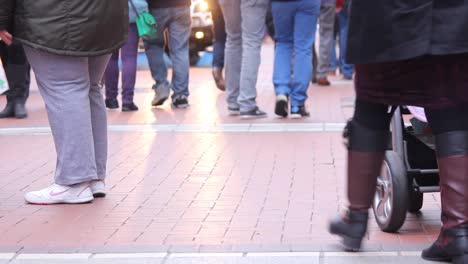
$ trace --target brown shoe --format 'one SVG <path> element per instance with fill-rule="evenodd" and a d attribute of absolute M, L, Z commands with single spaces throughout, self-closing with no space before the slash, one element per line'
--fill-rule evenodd
<path fill-rule="evenodd" d="M 212 72 L 213 78 L 215 82 L 218 89 L 222 91 L 225 91 L 225 81 L 223 77 L 223 72 L 222 68 L 217 67 L 213 67 Z"/>
<path fill-rule="evenodd" d="M 331 84 L 326 77 L 321 77 L 317 79 L 317 84 L 320 86 L 330 86 Z"/>

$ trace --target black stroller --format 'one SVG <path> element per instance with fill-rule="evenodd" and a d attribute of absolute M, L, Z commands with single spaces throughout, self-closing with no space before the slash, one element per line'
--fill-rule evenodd
<path fill-rule="evenodd" d="M 418 212 L 423 206 L 423 193 L 440 191 L 439 180 L 436 157 L 434 147 L 434 137 L 428 133 L 427 125 L 424 121 L 424 115 L 420 108 L 412 107 L 398 107 L 395 111 L 391 125 L 391 143 L 385 154 L 384 164 L 382 168 L 382 172 L 377 181 L 377 188 L 373 203 L 373 209 L 376 221 L 382 231 L 389 232 L 397 232 L 405 222 L 407 212 L 414 213 Z M 409 123 L 405 122 L 410 114 L 414 116 Z"/>

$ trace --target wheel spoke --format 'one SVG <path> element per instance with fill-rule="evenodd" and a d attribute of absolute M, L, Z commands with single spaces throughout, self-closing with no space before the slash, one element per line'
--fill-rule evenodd
<path fill-rule="evenodd" d="M 385 204 L 384 200 L 380 199 L 382 200 L 379 200 L 377 207 L 377 215 L 381 217 L 383 216 L 384 218 L 386 215 L 384 211 L 385 209 Z"/>

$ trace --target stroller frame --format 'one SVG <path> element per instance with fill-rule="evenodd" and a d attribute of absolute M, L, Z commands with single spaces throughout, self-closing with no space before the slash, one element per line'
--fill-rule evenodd
<path fill-rule="evenodd" d="M 422 142 L 415 134 L 412 125 L 406 126 L 403 120 L 403 115 L 410 114 L 405 107 L 397 107 L 393 115 L 391 125 L 391 142 L 386 152 L 381 174 L 377 177 L 377 184 L 376 193 L 374 197 L 373 206 L 374 215 L 377 223 L 382 231 L 387 232 L 397 232 L 405 222 L 407 212 L 416 213 L 422 208 L 423 202 L 423 193 L 434 192 L 440 191 L 437 164 L 434 149 Z"/>

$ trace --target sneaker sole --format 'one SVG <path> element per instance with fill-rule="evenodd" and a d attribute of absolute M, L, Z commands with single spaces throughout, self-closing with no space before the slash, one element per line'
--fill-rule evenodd
<path fill-rule="evenodd" d="M 275 107 L 275 114 L 282 117 L 287 117 L 288 115 L 288 110 L 287 112 L 288 105 L 287 101 L 283 100 L 279 100 L 281 101 L 277 101 Z"/>
<path fill-rule="evenodd" d="M 176 105 L 173 104 L 174 107 L 177 108 L 181 109 L 188 108 L 189 105 L 188 104 Z"/>
<path fill-rule="evenodd" d="M 266 115 L 241 115 L 241 117 L 239 118 L 244 119 L 258 119 L 265 118 L 268 116 Z"/>
<path fill-rule="evenodd" d="M 55 201 L 49 202 L 39 202 L 29 201 L 26 199 L 25 199 L 27 203 L 31 204 L 42 205 L 64 204 L 78 204 L 89 203 L 93 201 L 95 197 L 91 196 L 89 197 L 87 197 L 79 199 L 73 199 L 69 200 L 69 199 Z"/>
<path fill-rule="evenodd" d="M 152 106 L 159 106 L 163 104 L 168 98 L 169 97 L 164 97 L 166 98 L 162 98 L 155 102 L 152 102 Z"/>

